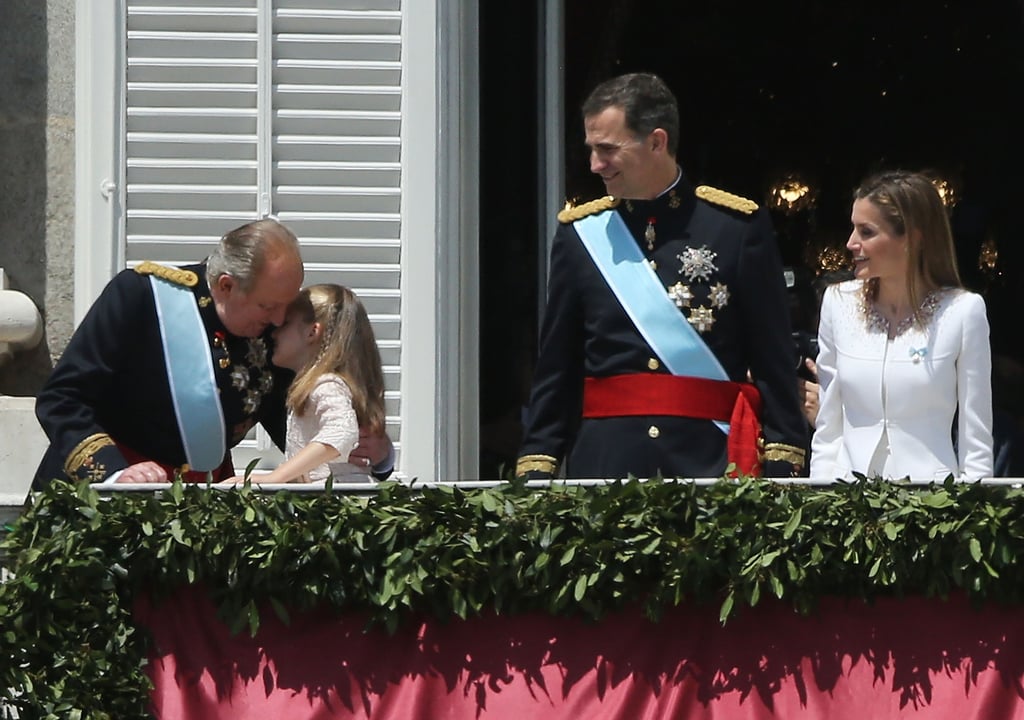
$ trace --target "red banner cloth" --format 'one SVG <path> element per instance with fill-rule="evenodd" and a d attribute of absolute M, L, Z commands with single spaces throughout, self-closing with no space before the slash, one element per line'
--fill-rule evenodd
<path fill-rule="evenodd" d="M 685 605 L 671 610 L 656 624 L 634 611 L 618 613 L 597 623 L 539 615 L 424 622 L 390 636 L 381 629 L 365 630 L 365 618 L 314 612 L 295 616 L 287 627 L 267 610 L 255 639 L 245 631 L 232 637 L 201 588 L 185 588 L 159 607 L 141 601 L 135 609 L 137 622 L 152 633 L 155 644 L 150 666 L 154 714 L 161 720 L 322 719 L 419 720 L 753 720 L 787 718 L 845 720 L 908 718 L 955 720 L 1024 720 L 1024 609 L 993 606 L 974 611 L 965 600 L 879 599 L 874 605 L 828 598 L 812 617 L 800 617 L 783 603 L 765 602 L 720 625 L 715 607 Z"/>

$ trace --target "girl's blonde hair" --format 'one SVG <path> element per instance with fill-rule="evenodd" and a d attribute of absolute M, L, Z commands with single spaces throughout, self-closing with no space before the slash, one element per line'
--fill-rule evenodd
<path fill-rule="evenodd" d="M 940 288 L 962 286 L 957 267 L 955 248 L 947 212 L 938 191 L 930 179 L 924 174 L 897 170 L 880 173 L 865 180 L 854 193 L 854 200 L 865 199 L 875 206 L 897 235 L 906 235 L 908 258 L 906 284 L 916 323 L 921 323 L 920 311 L 921 303 L 930 292 Z M 865 283 L 865 300 L 877 300 L 878 280 L 874 278 Z"/>
<path fill-rule="evenodd" d="M 319 323 L 321 327 L 320 348 L 313 360 L 297 372 L 288 392 L 286 405 L 298 415 L 302 415 L 305 404 L 318 379 L 325 373 L 335 373 L 345 380 L 351 390 L 353 404 L 360 427 L 375 433 L 383 433 L 385 420 L 384 384 L 381 360 L 374 333 L 366 312 L 358 297 L 349 289 L 335 284 L 316 284 L 303 289 L 289 307 L 289 314 L 296 312 L 305 323 Z"/>

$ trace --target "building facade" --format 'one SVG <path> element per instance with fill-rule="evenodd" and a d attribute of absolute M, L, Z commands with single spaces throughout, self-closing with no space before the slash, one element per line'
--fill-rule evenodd
<path fill-rule="evenodd" d="M 307 282 L 336 282 L 349 286 L 363 299 L 375 328 L 385 368 L 388 430 L 398 450 L 398 478 L 427 480 L 475 477 L 479 447 L 478 249 L 479 90 L 476 4 L 449 0 L 204 0 L 51 0 L 5 3 L 0 13 L 10 40 L 3 137 L 8 159 L 0 261 L 10 287 L 37 305 L 44 330 L 39 344 L 22 343 L 0 368 L 0 427 L 32 427 L 30 402 L 93 299 L 115 272 L 147 260 L 176 265 L 204 258 L 226 230 L 270 214 L 291 227 L 301 239 Z M 38 459 L 39 437 L 4 450 L 3 466 L 20 478 Z M 255 456 L 272 465 L 279 456 L 258 431 L 235 454 L 240 468 Z"/>

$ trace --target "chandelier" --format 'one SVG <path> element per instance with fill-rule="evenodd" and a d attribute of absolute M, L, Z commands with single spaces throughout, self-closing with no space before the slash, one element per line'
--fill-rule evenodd
<path fill-rule="evenodd" d="M 816 191 L 797 174 L 788 174 L 769 187 L 768 206 L 772 209 L 780 211 L 786 215 L 793 215 L 813 207 L 816 201 Z"/>

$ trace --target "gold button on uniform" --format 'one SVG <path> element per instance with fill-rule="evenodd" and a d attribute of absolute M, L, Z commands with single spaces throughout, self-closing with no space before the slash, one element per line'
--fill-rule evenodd
<path fill-rule="evenodd" d="M 649 370 L 655 370 L 659 369 L 660 365 L 659 361 L 655 358 L 650 358 L 647 364 Z"/>
<path fill-rule="evenodd" d="M 654 438 L 658 438 L 660 434 L 660 429 L 656 426 L 652 425 L 648 430 L 649 437 Z"/>

